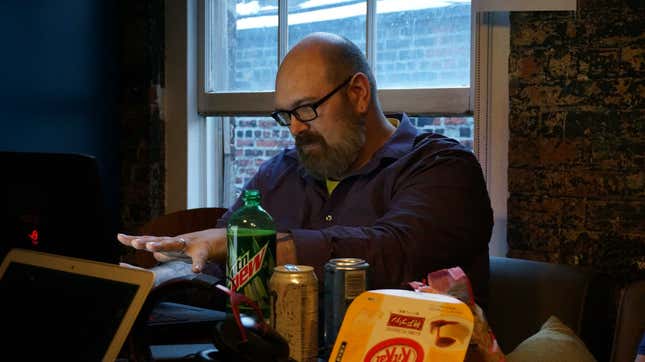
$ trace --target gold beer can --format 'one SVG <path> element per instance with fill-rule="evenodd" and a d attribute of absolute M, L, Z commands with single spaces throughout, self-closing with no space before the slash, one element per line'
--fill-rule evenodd
<path fill-rule="evenodd" d="M 299 362 L 317 361 L 318 349 L 318 280 L 311 266 L 287 264 L 275 267 L 269 283 L 271 299 L 271 309 L 270 321 L 274 330 L 287 340 L 291 358 Z"/>

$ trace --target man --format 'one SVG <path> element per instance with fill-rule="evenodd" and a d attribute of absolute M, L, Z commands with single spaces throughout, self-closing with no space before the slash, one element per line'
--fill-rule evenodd
<path fill-rule="evenodd" d="M 295 140 L 295 149 L 288 149 L 264 163 L 246 188 L 260 189 L 263 207 L 273 216 L 278 231 L 277 264 L 293 263 L 313 265 L 321 281 L 324 262 L 335 257 L 359 257 L 367 260 L 371 270 L 371 288 L 399 287 L 410 281 L 422 279 L 430 271 L 460 265 L 470 278 L 479 303 L 485 303 L 488 275 L 488 245 L 492 228 L 492 211 L 481 169 L 474 155 L 456 141 L 436 134 L 418 132 L 404 114 L 395 119 L 385 118 L 378 99 L 374 78 L 362 52 L 347 39 L 328 33 L 316 33 L 306 37 L 291 49 L 280 66 L 276 77 L 275 110 L 272 115 L 278 123 L 288 127 Z M 224 262 L 226 255 L 225 224 L 231 213 L 242 204 L 239 199 L 221 219 L 217 228 L 173 237 L 147 237 L 117 236 L 122 243 L 155 252 L 158 259 L 166 260 L 161 251 L 182 251 L 192 258 L 194 272 L 201 271 L 207 260 Z"/>

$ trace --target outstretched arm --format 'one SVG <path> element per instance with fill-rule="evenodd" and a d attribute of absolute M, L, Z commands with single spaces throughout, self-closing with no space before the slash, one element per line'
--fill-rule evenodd
<path fill-rule="evenodd" d="M 221 263 L 225 261 L 226 255 L 226 233 L 225 229 L 220 228 L 216 229 L 208 229 L 175 236 L 136 236 L 121 234 L 117 234 L 117 239 L 123 244 L 139 250 L 146 250 L 152 252 L 154 256 L 158 261 L 165 262 L 184 255 L 192 260 L 192 271 L 197 273 L 202 271 L 207 261 L 212 261 Z"/>
<path fill-rule="evenodd" d="M 202 271 L 207 261 L 211 261 L 224 264 L 227 255 L 226 228 L 215 228 L 174 236 L 137 236 L 118 234 L 117 239 L 124 245 L 140 250 L 150 251 L 158 261 L 165 262 L 176 259 L 186 258 L 192 260 L 192 271 L 198 273 Z M 276 260 L 278 264 L 296 263 L 293 240 L 285 234 L 279 232 L 278 237 Z"/>

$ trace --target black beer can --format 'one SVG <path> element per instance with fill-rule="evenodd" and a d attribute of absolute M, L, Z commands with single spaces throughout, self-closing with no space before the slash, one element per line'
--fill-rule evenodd
<path fill-rule="evenodd" d="M 324 348 L 330 350 L 333 346 L 344 317 L 347 308 L 355 298 L 363 292 L 367 290 L 368 280 L 368 271 L 369 265 L 365 260 L 356 258 L 338 258 L 329 260 L 325 265 L 324 286 Z"/>

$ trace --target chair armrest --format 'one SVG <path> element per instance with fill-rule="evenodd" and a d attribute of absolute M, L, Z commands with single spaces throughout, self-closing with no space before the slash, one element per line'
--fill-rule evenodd
<path fill-rule="evenodd" d="M 633 282 L 622 289 L 618 308 L 617 317 L 612 349 L 611 362 L 634 361 L 637 349 L 645 328 L 645 280 Z"/>

